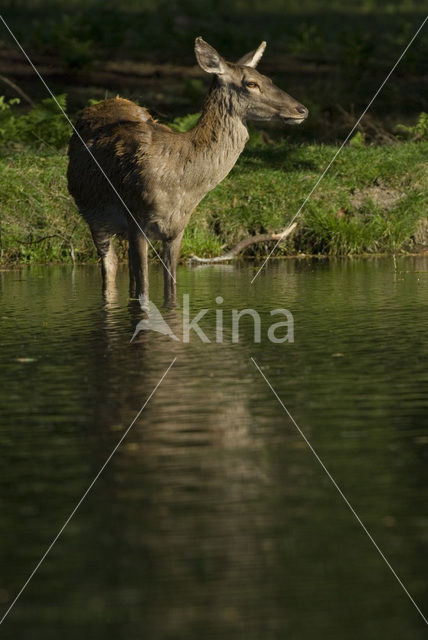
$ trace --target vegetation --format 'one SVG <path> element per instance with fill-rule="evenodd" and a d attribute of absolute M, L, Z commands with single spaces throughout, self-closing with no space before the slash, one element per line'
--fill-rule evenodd
<path fill-rule="evenodd" d="M 229 177 L 202 201 L 187 228 L 182 255 L 216 256 L 248 235 L 282 230 L 297 211 L 361 113 L 428 12 L 428 0 L 356 0 L 348 4 L 337 0 L 178 0 L 125 0 L 119 4 L 106 0 L 19 0 L 5 0 L 2 14 L 72 119 L 82 106 L 120 93 L 146 106 L 157 118 L 182 132 L 195 124 L 209 80 L 196 66 L 193 53 L 193 37 L 201 35 L 234 60 L 266 38 L 269 46 L 260 68 L 309 108 L 311 117 L 299 128 L 253 127 L 248 147 Z M 299 228 L 277 252 L 339 254 L 416 250 L 426 245 L 427 222 L 428 78 L 423 64 L 428 55 L 428 39 L 418 37 L 296 220 Z M 6 30 L 0 31 L 0 82 L 4 82 L 0 104 L 0 262 L 97 260 L 85 222 L 80 219 L 66 188 L 66 145 L 71 129 L 35 74 L 30 70 Z M 271 246 L 256 245 L 246 255 L 265 254 Z M 118 240 L 119 250 L 125 258 L 125 245 Z M 25 96 L 38 103 L 29 109 Z"/>
<path fill-rule="evenodd" d="M 405 136 L 410 137 L 414 140 L 423 139 L 428 139 L 428 113 L 422 112 L 420 115 L 416 124 L 411 126 L 407 126 L 402 124 L 398 124 L 396 128 L 398 132 L 402 132 Z"/>
<path fill-rule="evenodd" d="M 350 2 L 335 0 L 179 0 L 125 0 L 119 3 L 108 0 L 4 0 L 2 15 L 56 94 L 67 93 L 70 113 L 74 113 L 92 98 L 102 99 L 120 93 L 145 105 L 157 116 L 167 121 L 198 111 L 209 80 L 195 65 L 193 46 L 195 36 L 201 35 L 233 61 L 265 39 L 269 48 L 260 66 L 277 83 L 309 108 L 311 116 L 305 127 L 293 132 L 293 140 L 335 143 L 345 137 L 354 121 L 365 107 L 427 14 L 428 0 L 354 0 Z M 364 133 L 368 141 L 385 142 L 397 123 L 412 124 L 421 111 L 428 112 L 428 77 L 424 70 L 428 54 L 428 39 L 421 33 L 401 61 L 398 69 L 377 98 L 364 122 Z M 22 57 L 5 29 L 0 29 L 0 74 L 13 77 L 34 101 L 45 97 L 45 90 L 34 72 L 25 72 Z M 279 135 L 275 128 L 267 133 L 273 140 Z M 17 95 L 7 88 L 9 98 Z"/>
<path fill-rule="evenodd" d="M 425 114 L 404 132 L 415 140 L 383 146 L 367 146 L 361 137 L 343 149 L 298 217 L 298 231 L 278 250 L 283 253 L 316 253 L 343 255 L 371 252 L 411 251 L 424 243 L 422 228 L 427 217 L 428 137 L 424 128 Z M 93 261 L 97 259 L 87 227 L 78 214 L 66 186 L 66 170 L 67 160 L 64 143 L 69 137 L 69 126 L 52 99 L 46 99 L 26 114 L 16 115 L 12 103 L 0 98 L 0 135 L 2 151 L 0 157 L 0 249 L 2 262 Z M 183 257 L 195 254 L 206 257 L 221 254 L 225 247 L 230 247 L 248 235 L 280 231 L 299 209 L 318 178 L 337 150 L 337 146 L 292 144 L 285 140 L 271 145 L 257 131 L 251 137 L 249 146 L 230 175 L 201 202 L 188 226 L 183 244 Z M 182 132 L 195 124 L 196 113 L 176 120 L 170 126 Z M 251 255 L 267 253 L 269 247 L 260 245 L 250 249 Z M 125 257 L 125 245 L 119 241 L 118 250 Z M 60 104 L 65 107 L 65 96 L 59 96 Z"/>
<path fill-rule="evenodd" d="M 15 114 L 13 107 L 21 103 L 19 98 L 14 98 L 7 101 L 4 96 L 0 96 L 0 140 L 3 144 L 12 145 L 16 143 L 25 143 L 32 145 L 52 146 L 57 149 L 63 148 L 67 145 L 70 135 L 70 128 L 59 107 L 65 110 L 66 106 L 66 96 L 63 94 L 56 97 L 56 101 L 49 97 L 44 99 L 27 113 Z"/>

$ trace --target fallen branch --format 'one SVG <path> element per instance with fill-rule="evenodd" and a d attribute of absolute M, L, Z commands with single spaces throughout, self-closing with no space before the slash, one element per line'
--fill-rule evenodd
<path fill-rule="evenodd" d="M 2 75 L 0 75 L 0 81 L 6 84 L 10 87 L 17 93 L 27 102 L 29 103 L 31 107 L 35 107 L 35 103 L 33 101 L 21 88 L 8 78 Z"/>
<path fill-rule="evenodd" d="M 368 113 L 364 117 L 364 122 L 359 123 L 357 128 L 360 133 L 362 133 L 365 137 L 367 133 L 371 139 L 377 140 L 378 143 L 385 144 L 389 144 L 397 142 L 397 137 L 390 133 L 379 124 Z M 353 126 L 355 118 L 352 114 L 347 111 L 339 104 L 335 105 L 344 117 L 346 125 Z"/>
<path fill-rule="evenodd" d="M 193 255 L 188 260 L 203 263 L 210 263 L 228 261 L 233 259 L 249 246 L 259 243 L 275 241 L 282 242 L 295 230 L 297 223 L 295 222 L 283 231 L 278 233 L 272 233 L 260 234 L 246 238 L 238 243 L 235 247 L 223 255 L 211 258 L 203 258 Z"/>

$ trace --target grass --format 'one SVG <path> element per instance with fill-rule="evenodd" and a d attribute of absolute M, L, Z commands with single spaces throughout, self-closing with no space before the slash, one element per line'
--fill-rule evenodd
<path fill-rule="evenodd" d="M 415 250 L 415 234 L 427 219 L 428 199 L 428 142 L 420 141 L 373 147 L 348 146 L 344 148 L 298 218 L 298 230 L 280 250 L 282 254 L 306 253 L 338 255 L 407 251 Z M 199 204 L 186 231 L 182 253 L 183 257 L 193 254 L 208 256 L 221 254 L 224 248 L 232 246 L 247 235 L 281 230 L 296 212 L 338 148 L 330 145 L 291 145 L 283 141 L 281 144 L 258 146 L 246 150 L 228 177 Z M 17 262 L 89 262 L 97 259 L 87 226 L 81 219 L 67 191 L 65 178 L 67 159 L 65 152 L 52 149 L 43 151 L 24 147 L 14 150 L 3 150 L 0 156 L 0 260 L 2 265 Z M 250 254 L 264 255 L 268 250 L 268 246 L 256 245 Z M 118 244 L 121 257 L 126 255 L 124 242 Z"/>

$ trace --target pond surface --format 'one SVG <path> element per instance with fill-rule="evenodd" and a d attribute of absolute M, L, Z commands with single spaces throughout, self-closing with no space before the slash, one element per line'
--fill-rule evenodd
<path fill-rule="evenodd" d="M 169 366 L 175 362 L 0 628 L 0 638 L 63 639 L 295 639 L 364 640 L 426 638 L 426 625 L 252 361 L 253 357 L 419 606 L 427 617 L 428 488 L 428 256 L 393 259 L 271 261 L 251 286 L 256 267 L 251 264 L 179 268 L 179 296 L 188 292 L 191 318 L 209 308 L 200 325 L 212 341 L 204 344 L 193 331 L 188 344 L 153 331 L 141 331 L 132 343 L 130 339 L 142 314 L 135 302 L 128 303 L 125 268 L 118 275 L 118 294 L 103 300 L 97 267 L 37 267 L 0 273 L 1 424 L 0 511 L 0 606 L 7 608 Z M 287 308 L 294 316 L 294 343 L 274 344 L 267 337 L 271 309 Z M 231 343 L 230 311 L 253 307 L 262 318 L 261 343 L 254 343 L 252 317 L 242 318 L 238 343 Z M 160 305 L 162 288 L 160 268 L 151 267 L 152 301 Z M 181 336 L 181 311 L 167 311 L 164 316 L 177 335 Z M 217 310 L 223 309 L 223 342 L 215 343 Z"/>

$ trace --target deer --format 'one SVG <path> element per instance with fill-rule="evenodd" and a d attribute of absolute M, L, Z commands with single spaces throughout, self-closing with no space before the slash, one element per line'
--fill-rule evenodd
<path fill-rule="evenodd" d="M 127 99 L 118 97 L 88 106 L 82 110 L 69 143 L 68 188 L 83 219 L 88 223 L 101 264 L 103 288 L 114 284 L 118 263 L 112 240 L 115 235 L 128 237 L 130 296 L 149 301 L 148 247 L 154 239 L 161 241 L 164 282 L 164 306 L 176 306 L 176 273 L 184 231 L 192 213 L 203 197 L 227 176 L 237 161 L 249 138 L 246 121 L 275 121 L 298 126 L 308 117 L 308 109 L 274 84 L 271 79 L 255 70 L 266 48 L 266 41 L 234 63 L 228 61 L 199 36 L 195 41 L 195 57 L 201 69 L 212 76 L 211 86 L 205 98 L 200 118 L 193 128 L 185 132 L 178 132 L 154 119 L 146 109 Z"/>

